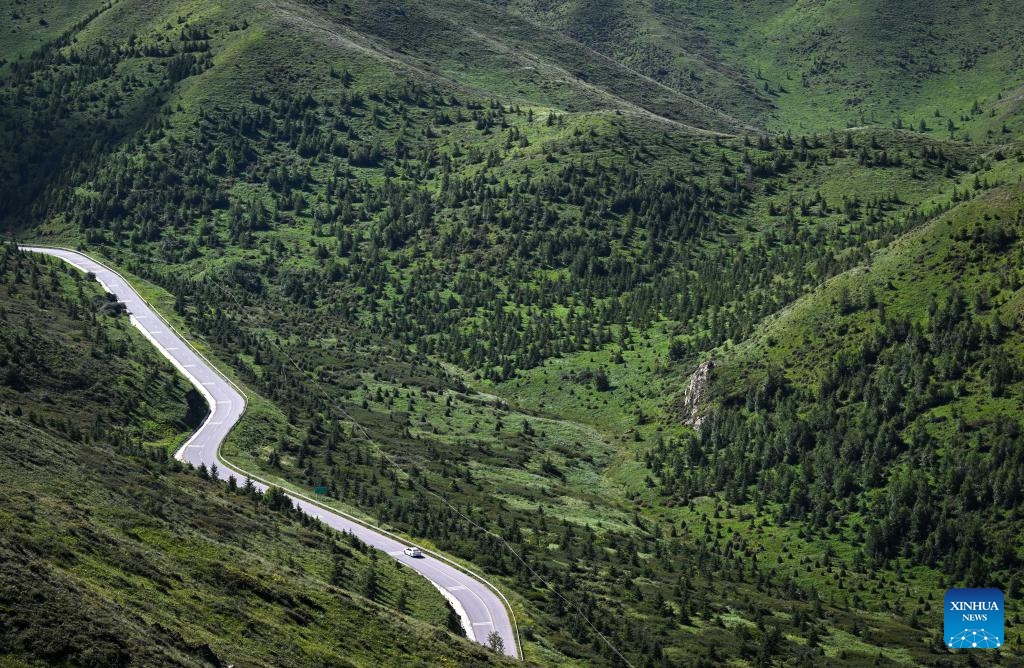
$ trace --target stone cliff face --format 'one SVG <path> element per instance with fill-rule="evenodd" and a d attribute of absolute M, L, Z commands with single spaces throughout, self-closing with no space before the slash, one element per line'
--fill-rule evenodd
<path fill-rule="evenodd" d="M 699 365 L 690 377 L 682 401 L 682 413 L 684 423 L 696 429 L 700 429 L 705 416 L 700 413 L 708 393 L 710 381 L 710 375 L 714 365 L 713 360 L 707 360 Z"/>

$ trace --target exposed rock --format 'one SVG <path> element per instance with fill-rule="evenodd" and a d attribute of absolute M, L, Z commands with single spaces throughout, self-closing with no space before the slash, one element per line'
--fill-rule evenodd
<path fill-rule="evenodd" d="M 701 412 L 708 393 L 710 384 L 710 377 L 714 364 L 712 360 L 708 360 L 701 363 L 689 378 L 682 402 L 682 413 L 684 423 L 696 429 L 700 428 L 705 416 Z"/>

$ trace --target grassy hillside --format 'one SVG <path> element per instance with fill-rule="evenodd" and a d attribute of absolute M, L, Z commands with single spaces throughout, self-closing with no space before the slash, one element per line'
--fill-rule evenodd
<path fill-rule="evenodd" d="M 24 0 L 3 0 L 0 4 L 0 10 L 4 19 L 3 37 L 4 41 L 3 55 L 0 59 L 1 65 L 28 55 L 33 51 L 45 46 L 68 30 L 73 30 L 75 25 L 88 20 L 92 14 L 101 10 L 106 3 L 95 0 L 76 0 L 57 2 L 24 2 Z"/>
<path fill-rule="evenodd" d="M 681 0 L 627 3 L 616 0 L 573 0 L 559 3 L 516 0 L 507 4 L 539 23 L 558 26 L 562 32 L 671 88 L 689 93 L 750 123 L 775 130 L 810 131 L 872 124 L 920 129 L 941 137 L 969 137 L 976 141 L 1001 141 L 1004 134 L 1020 134 L 1021 47 L 1024 43 L 1024 24 L 1015 4 L 1004 2 L 902 3 L 833 1 L 763 0 L 742 3 Z"/>
<path fill-rule="evenodd" d="M 330 665 L 357 665 L 412 658 L 433 665 L 490 665 L 493 655 L 444 631 L 450 611 L 430 583 L 276 503 L 204 478 L 168 459 L 163 443 L 178 438 L 202 413 L 189 407 L 185 384 L 88 279 L 59 263 L 23 256 L 6 246 L 0 253 L 2 335 L 0 437 L 0 553 L 0 651 L 7 665 Z"/>
<path fill-rule="evenodd" d="M 775 108 L 774 95 L 763 90 L 751 72 L 742 63 L 726 61 L 722 42 L 732 43 L 738 33 L 742 34 L 757 17 L 758 7 L 749 3 L 743 4 L 743 14 L 731 7 L 731 3 L 643 2 L 626 2 L 622 0 L 574 0 L 555 2 L 538 2 L 534 0 L 482 0 L 481 4 L 506 8 L 535 24 L 556 28 L 565 36 L 624 66 L 636 77 L 646 77 L 667 89 L 681 92 L 748 123 L 764 128 Z M 723 13 L 728 13 L 728 26 L 712 21 Z"/>
<path fill-rule="evenodd" d="M 819 4 L 779 2 L 759 16 L 755 14 L 743 39 L 737 41 L 733 56 L 761 75 L 762 88 L 777 91 L 779 111 L 776 126 L 814 128 L 827 125 L 878 123 L 930 128 L 931 132 L 984 139 L 990 122 L 978 117 L 997 113 L 999 96 L 1012 95 L 1021 84 L 1019 61 L 1024 32 L 1020 14 L 1011 3 L 954 2 L 938 6 L 924 2 L 902 3 L 898 8 L 883 2 L 834 2 Z M 729 30 L 728 21 L 720 29 Z"/>
<path fill-rule="evenodd" d="M 944 586 L 1009 574 L 1019 551 L 981 540 L 975 558 L 951 547 L 946 520 L 923 521 L 912 543 L 892 542 L 905 528 L 871 512 L 888 496 L 938 498 L 941 482 L 898 476 L 907 424 L 847 410 L 808 414 L 822 365 L 841 349 L 844 338 L 805 340 L 795 331 L 766 334 L 795 303 L 827 315 L 820 293 L 900 244 L 946 210 L 1015 191 L 1022 151 L 1012 131 L 983 141 L 890 123 L 846 130 L 756 132 L 742 127 L 800 122 L 777 88 L 751 90 L 745 51 L 782 5 L 754 2 L 742 22 L 725 6 L 546 4 L 307 2 L 190 4 L 166 0 L 114 5 L 61 39 L 0 71 L 6 178 L 0 180 L 0 221 L 19 236 L 88 247 L 126 271 L 241 382 L 260 396 L 226 446 L 229 459 L 297 490 L 327 487 L 326 501 L 405 533 L 483 570 L 507 592 L 522 626 L 527 659 L 546 665 L 934 663 L 966 661 L 929 641 Z M 707 358 L 718 360 L 704 431 L 688 426 L 682 405 L 690 370 Z M 829 458 L 843 430 L 887 454 L 874 469 Z M 632 53 L 656 37 L 682 76 L 646 72 Z M 799 100 L 829 106 L 847 83 L 824 79 Z M 931 359 L 938 397 L 957 390 L 943 363 Z M 961 357 L 989 374 L 979 337 Z M 844 381 L 834 401 L 846 407 L 862 388 Z M 997 531 L 1009 537 L 1020 523 L 1009 513 Z M 847 125 L 840 117 L 822 117 L 815 128 Z M 981 270 L 999 272 L 995 258 L 978 258 Z M 672 37 L 703 27 L 699 42 Z M 919 281 L 895 289 L 912 301 Z M 889 384 L 890 393 L 910 395 L 912 385 Z M 982 31 L 966 14 L 958 31 Z M 787 30 L 804 30 L 801 21 L 777 19 Z M 947 333 L 921 330 L 929 346 Z M 853 285 L 842 309 L 860 303 Z"/>

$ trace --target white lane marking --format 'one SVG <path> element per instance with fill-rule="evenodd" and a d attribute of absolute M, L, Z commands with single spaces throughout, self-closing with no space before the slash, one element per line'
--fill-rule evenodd
<path fill-rule="evenodd" d="M 442 595 L 451 605 L 459 617 L 461 625 L 468 635 L 476 635 L 470 618 L 464 606 L 461 601 L 457 596 L 446 589 L 435 580 L 429 577 L 424 568 L 416 568 L 416 570 L 426 577 L 430 582 Z"/>
<path fill-rule="evenodd" d="M 480 595 L 473 589 L 464 587 L 477 599 L 487 613 L 488 617 L 488 620 L 493 627 L 493 616 L 491 612 L 490 608 Z"/>
<path fill-rule="evenodd" d="M 458 585 L 454 586 L 446 587 L 447 590 L 452 592 L 466 590 L 467 588 L 466 586 L 462 585 Z"/>
<path fill-rule="evenodd" d="M 473 626 L 492 626 L 494 625 L 490 622 L 475 622 L 474 621 Z"/>

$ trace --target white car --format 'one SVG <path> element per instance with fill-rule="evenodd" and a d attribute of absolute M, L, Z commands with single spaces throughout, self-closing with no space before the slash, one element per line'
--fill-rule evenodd
<path fill-rule="evenodd" d="M 421 549 L 414 546 L 406 547 L 404 551 L 405 555 L 416 558 L 420 558 L 424 556 L 423 555 Z"/>

